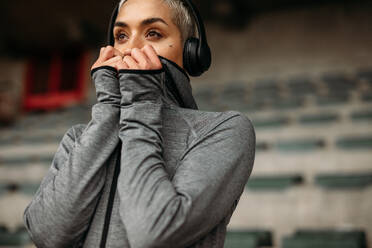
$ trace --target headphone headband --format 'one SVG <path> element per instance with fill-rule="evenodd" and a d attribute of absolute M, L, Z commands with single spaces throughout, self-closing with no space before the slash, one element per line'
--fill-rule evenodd
<path fill-rule="evenodd" d="M 202 26 L 202 19 L 200 14 L 196 7 L 191 0 L 180 0 L 183 2 L 188 6 L 190 11 L 191 11 L 195 21 L 197 27 L 199 38 L 201 43 L 207 43 L 207 39 L 205 29 L 203 24 Z"/>

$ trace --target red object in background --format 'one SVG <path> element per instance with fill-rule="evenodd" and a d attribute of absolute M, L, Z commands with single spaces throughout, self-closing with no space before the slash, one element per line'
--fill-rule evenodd
<path fill-rule="evenodd" d="M 23 108 L 25 111 L 40 110 L 51 110 L 81 102 L 83 100 L 85 93 L 86 69 L 87 71 L 88 56 L 88 52 L 78 52 L 75 51 L 67 53 L 60 53 L 42 57 L 31 59 L 27 64 L 25 80 L 25 87 L 23 99 Z"/>

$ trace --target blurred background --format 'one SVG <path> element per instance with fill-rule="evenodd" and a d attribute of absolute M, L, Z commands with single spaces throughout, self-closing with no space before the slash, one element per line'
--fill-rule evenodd
<path fill-rule="evenodd" d="M 200 110 L 209 111 L 237 110 L 247 115 L 255 126 L 257 143 L 254 169 L 229 225 L 225 248 L 277 247 L 290 248 L 296 247 L 345 248 L 372 247 L 372 5 L 371 1 L 343 0 L 194 0 L 204 19 L 213 58 L 211 69 L 200 78 L 191 78 L 194 95 Z M 90 122 L 91 107 L 95 102 L 95 92 L 89 74 L 91 66 L 97 57 L 99 47 L 105 45 L 106 31 L 115 1 L 50 1 L 0 0 L 0 247 L 34 247 L 23 227 L 22 214 L 50 165 L 63 134 L 74 124 Z"/>

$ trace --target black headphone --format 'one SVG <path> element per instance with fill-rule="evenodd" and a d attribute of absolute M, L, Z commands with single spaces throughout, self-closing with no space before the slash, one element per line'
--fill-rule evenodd
<path fill-rule="evenodd" d="M 199 38 L 193 37 L 189 37 L 185 42 L 183 52 L 183 64 L 185 69 L 189 75 L 194 76 L 200 76 L 204 72 L 208 70 L 211 64 L 211 52 L 209 47 L 207 41 L 204 25 L 201 17 L 197 9 L 193 3 L 189 0 L 180 0 L 188 6 L 191 11 L 196 23 L 198 31 Z M 114 37 L 112 33 L 113 27 L 118 13 L 119 5 L 118 3 L 111 17 L 109 28 L 108 37 L 108 43 L 113 46 L 114 44 Z"/>

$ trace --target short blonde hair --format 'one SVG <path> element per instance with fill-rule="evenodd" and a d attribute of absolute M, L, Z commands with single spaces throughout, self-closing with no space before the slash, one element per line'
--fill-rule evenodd
<path fill-rule="evenodd" d="M 161 0 L 164 2 L 168 5 L 171 10 L 173 10 L 172 16 L 172 20 L 175 25 L 179 28 L 181 34 L 181 38 L 182 44 L 190 37 L 195 37 L 197 32 L 197 31 L 194 19 L 187 5 L 186 6 L 182 0 Z M 119 4 L 119 11 L 122 6 L 127 0 L 121 0 Z"/>

